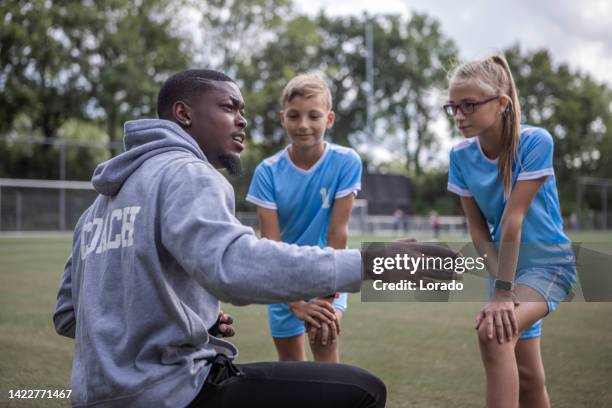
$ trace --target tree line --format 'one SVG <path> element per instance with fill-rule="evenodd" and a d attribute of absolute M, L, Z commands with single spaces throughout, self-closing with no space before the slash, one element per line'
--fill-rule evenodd
<path fill-rule="evenodd" d="M 297 13 L 290 0 L 141 0 L 79 1 L 36 0 L 1 2 L 0 56 L 0 177 L 56 179 L 60 177 L 58 139 L 75 142 L 64 147 L 68 179 L 88 180 L 96 163 L 121 151 L 122 124 L 127 120 L 155 116 L 155 97 L 161 83 L 174 72 L 195 66 L 220 69 L 236 79 L 245 97 L 251 138 L 244 158 L 247 172 L 242 178 L 230 178 L 237 191 L 238 208 L 245 209 L 244 197 L 254 165 L 286 143 L 278 118 L 280 92 L 288 80 L 299 72 L 316 70 L 326 75 L 332 90 L 337 121 L 329 136 L 332 141 L 358 149 L 368 171 L 404 174 L 412 178 L 414 212 L 424 212 L 434 207 L 443 214 L 457 211 L 457 201 L 445 191 L 447 168 L 436 164 L 442 141 L 449 136 L 433 132 L 434 123 L 441 119 L 448 70 L 459 60 L 459 48 L 435 18 L 415 12 L 410 18 L 398 15 L 329 16 L 322 12 L 314 17 Z M 555 64 L 547 49 L 529 50 L 519 44 L 504 50 L 515 76 L 525 123 L 546 127 L 554 136 L 556 144 L 554 160 L 564 212 L 573 211 L 576 180 L 581 175 L 612 177 L 612 139 L 611 88 L 565 63 Z M 373 132 L 367 129 L 366 27 L 372 27 L 373 50 Z M 600 203 L 599 197 L 586 195 L 595 209 Z M 373 147 L 390 152 L 383 161 Z M 449 125 L 450 137 L 461 137 Z"/>

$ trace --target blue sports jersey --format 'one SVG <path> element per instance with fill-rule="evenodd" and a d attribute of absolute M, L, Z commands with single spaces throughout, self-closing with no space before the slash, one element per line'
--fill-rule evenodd
<path fill-rule="evenodd" d="M 522 125 L 517 158 L 513 163 L 512 185 L 521 180 L 528 180 L 546 177 L 545 181 L 534 198 L 522 224 L 521 243 L 523 243 L 519 260 L 519 268 L 553 263 L 561 264 L 574 262 L 569 245 L 570 241 L 563 231 L 563 226 L 553 166 L 553 137 L 544 129 Z M 506 204 L 503 195 L 503 186 L 498 174 L 498 159 L 488 159 L 482 150 L 477 136 L 462 141 L 451 149 L 447 190 L 464 197 L 473 197 L 489 226 L 492 240 L 498 244 L 501 234 L 501 222 Z"/>
<path fill-rule="evenodd" d="M 334 200 L 353 194 L 357 194 L 361 187 L 362 164 L 360 158 L 354 150 L 327 142 L 322 157 L 308 170 L 298 168 L 289 158 L 289 146 L 257 165 L 246 200 L 260 207 L 277 210 L 281 236 L 281 241 L 300 245 L 327 246 L 327 232 Z"/>

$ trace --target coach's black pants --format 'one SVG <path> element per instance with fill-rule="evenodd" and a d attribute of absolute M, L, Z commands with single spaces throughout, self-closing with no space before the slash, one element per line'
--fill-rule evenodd
<path fill-rule="evenodd" d="M 373 375 L 362 369 L 342 364 L 310 362 L 277 362 L 234 365 L 225 356 L 219 355 L 214 361 L 209 375 L 201 391 L 187 408 L 204 408 L 211 407 L 226 408 L 243 407 L 342 408 L 381 408 L 385 406 L 386 398 L 386 389 L 384 383 Z"/>

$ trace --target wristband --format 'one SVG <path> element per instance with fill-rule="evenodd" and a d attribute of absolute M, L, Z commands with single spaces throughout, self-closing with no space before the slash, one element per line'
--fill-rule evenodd
<path fill-rule="evenodd" d="M 513 282 L 496 279 L 494 283 L 494 288 L 498 290 L 508 291 L 510 292 L 513 290 L 514 286 Z"/>

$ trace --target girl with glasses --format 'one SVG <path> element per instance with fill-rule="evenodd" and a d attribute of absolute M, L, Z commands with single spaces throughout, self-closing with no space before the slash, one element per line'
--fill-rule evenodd
<path fill-rule="evenodd" d="M 513 78 L 504 56 L 493 56 L 461 64 L 451 72 L 449 83 L 449 101 L 444 107 L 466 139 L 454 146 L 450 154 L 448 190 L 459 195 L 468 222 L 471 239 L 479 252 L 486 256 L 489 273 L 490 300 L 479 313 L 475 321 L 481 355 L 486 375 L 486 407 L 546 407 L 550 405 L 544 379 L 544 370 L 540 352 L 541 319 L 554 310 L 570 291 L 575 279 L 575 263 L 570 241 L 564 233 L 553 166 L 553 137 L 544 129 L 520 124 L 520 108 Z"/>

